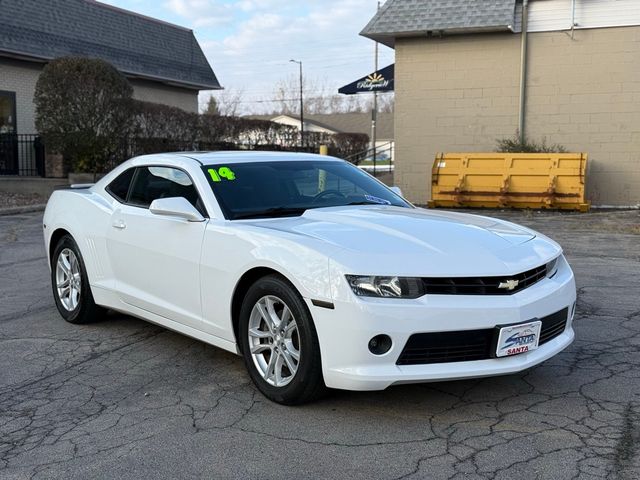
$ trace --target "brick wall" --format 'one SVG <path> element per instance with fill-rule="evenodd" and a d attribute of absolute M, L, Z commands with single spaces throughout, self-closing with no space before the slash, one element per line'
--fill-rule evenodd
<path fill-rule="evenodd" d="M 34 123 L 35 113 L 35 107 L 33 103 L 36 82 L 41 71 L 42 65 L 33 63 L 22 62 L 0 58 L 0 90 L 15 92 L 16 96 L 16 111 L 17 133 L 22 134 L 36 134 Z"/>
<path fill-rule="evenodd" d="M 590 163 L 587 194 L 594 204 L 619 205 L 635 205 L 640 203 L 640 63 L 637 58 L 640 47 L 640 27 L 576 30 L 572 38 L 570 32 L 530 33 L 530 46 L 526 124 L 528 137 L 538 139 L 545 136 L 549 143 L 560 143 L 572 151 L 589 153 Z M 441 151 L 490 151 L 495 149 L 495 139 L 514 135 L 518 125 L 518 100 L 520 49 L 520 36 L 506 33 L 446 37 L 442 39 L 397 39 L 396 44 L 396 165 L 395 182 L 412 201 L 425 204 L 430 196 L 430 170 L 435 154 Z"/>

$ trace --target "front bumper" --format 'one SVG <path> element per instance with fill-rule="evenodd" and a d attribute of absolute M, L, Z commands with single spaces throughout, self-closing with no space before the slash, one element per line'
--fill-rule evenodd
<path fill-rule="evenodd" d="M 563 258 L 557 273 L 553 278 L 545 278 L 534 285 L 513 295 L 494 296 L 442 295 L 426 295 L 416 300 L 364 298 L 341 294 L 333 310 L 308 304 L 313 316 L 320 344 L 324 379 L 327 387 L 350 390 L 381 390 L 395 384 L 462 379 L 515 373 L 537 365 L 565 349 L 574 339 L 572 323 L 576 293 L 574 275 Z M 563 333 L 533 351 L 514 356 L 481 360 L 420 365 L 397 365 L 396 362 L 410 336 L 419 333 L 484 329 L 507 324 L 519 323 L 546 316 L 564 309 L 568 309 L 567 325 Z M 368 348 L 369 339 L 380 334 L 390 335 L 393 343 L 391 349 L 383 355 L 373 355 Z"/>

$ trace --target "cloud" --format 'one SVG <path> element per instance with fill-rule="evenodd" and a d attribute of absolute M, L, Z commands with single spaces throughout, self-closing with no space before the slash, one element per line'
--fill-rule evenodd
<path fill-rule="evenodd" d="M 302 60 L 304 64 L 304 76 L 326 86 L 333 92 L 340 86 L 373 71 L 373 42 L 358 35 L 361 30 L 375 13 L 377 0 L 166 0 L 162 5 L 173 15 L 182 18 L 178 22 L 192 27 L 217 76 L 225 87 L 233 90 L 244 89 L 247 104 L 252 101 L 264 106 L 265 99 L 270 98 L 277 83 L 287 77 L 297 75 L 297 66 L 289 63 L 290 59 Z M 393 62 L 393 50 L 381 47 L 381 67 Z"/>
<path fill-rule="evenodd" d="M 233 5 L 213 0 L 168 0 L 164 5 L 170 11 L 190 21 L 194 27 L 215 27 L 232 21 L 234 17 L 234 10 Z"/>

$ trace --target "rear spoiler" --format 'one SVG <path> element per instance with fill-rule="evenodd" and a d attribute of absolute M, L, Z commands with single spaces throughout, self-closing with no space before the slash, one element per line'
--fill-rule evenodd
<path fill-rule="evenodd" d="M 68 184 L 57 185 L 53 188 L 56 190 L 86 190 L 90 188 L 96 184 L 92 183 L 86 183 L 84 184 L 72 184 L 70 185 Z"/>

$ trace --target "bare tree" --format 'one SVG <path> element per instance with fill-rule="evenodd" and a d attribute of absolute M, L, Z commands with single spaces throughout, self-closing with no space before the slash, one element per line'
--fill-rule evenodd
<path fill-rule="evenodd" d="M 244 89 L 240 88 L 240 89 L 226 89 L 212 94 L 212 98 L 215 98 L 218 115 L 225 116 L 237 116 L 241 113 L 243 100 L 245 93 Z"/>
<path fill-rule="evenodd" d="M 326 80 L 311 79 L 307 77 L 303 79 L 304 110 L 306 114 L 320 114 L 366 112 L 372 110 L 372 95 L 344 95 L 335 93 L 334 89 L 329 86 Z M 298 115 L 300 108 L 300 93 L 299 76 L 291 75 L 277 82 L 271 98 L 264 101 L 271 105 L 270 114 L 283 114 Z M 385 111 L 393 110 L 389 103 L 385 100 L 384 107 Z"/>
<path fill-rule="evenodd" d="M 378 111 L 384 113 L 393 113 L 395 106 L 395 98 L 394 93 L 390 92 L 389 93 L 379 94 L 378 97 Z"/>
<path fill-rule="evenodd" d="M 298 75 L 289 75 L 276 83 L 272 96 L 272 105 L 273 113 L 284 114 L 300 114 L 300 81 Z M 310 92 L 315 92 L 317 86 L 314 82 L 309 80 L 308 77 L 304 77 L 302 86 L 303 92 L 305 113 L 311 113 L 311 103 Z"/>

